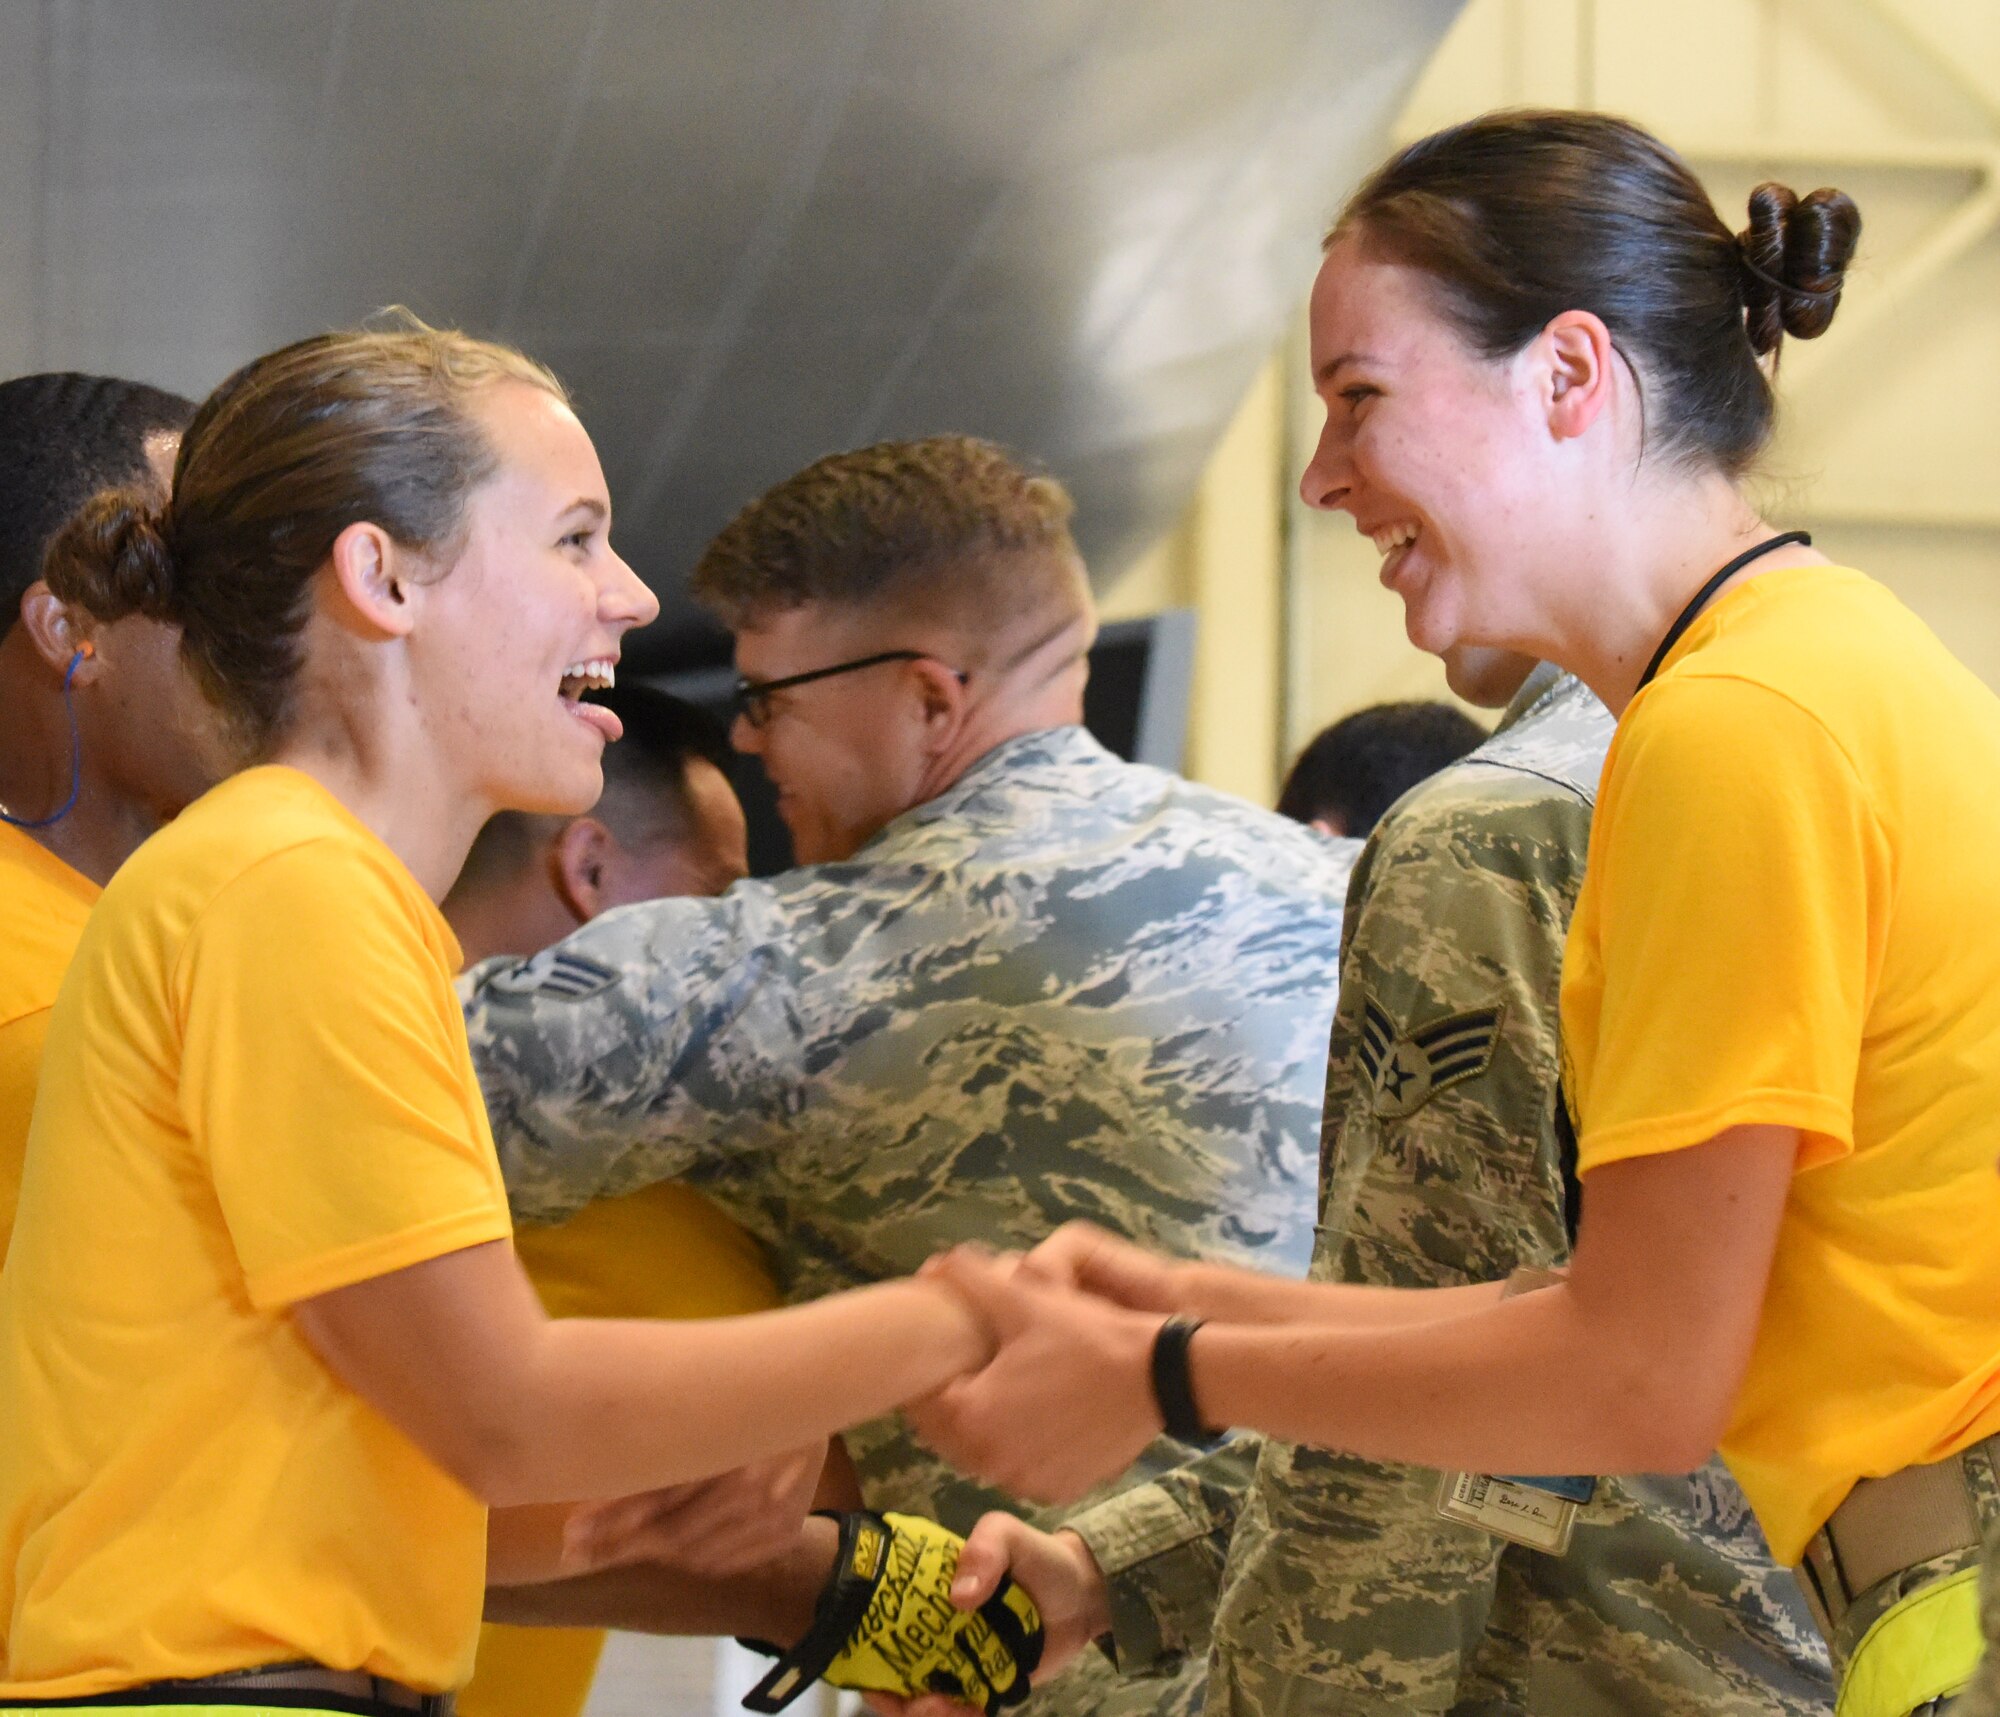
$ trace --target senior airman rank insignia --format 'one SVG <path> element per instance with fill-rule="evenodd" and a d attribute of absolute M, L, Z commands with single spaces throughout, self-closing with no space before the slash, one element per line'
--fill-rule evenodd
<path fill-rule="evenodd" d="M 491 977 L 487 985 L 494 993 L 514 997 L 547 997 L 562 1001 L 581 1001 L 597 994 L 617 982 L 618 972 L 591 959 L 558 949 L 541 953 Z"/>
<path fill-rule="evenodd" d="M 1412 1115 L 1441 1090 L 1482 1073 L 1492 1061 L 1504 1012 L 1504 1004 L 1459 1013 L 1400 1034 L 1394 1022 L 1372 998 L 1365 998 L 1359 1049 L 1361 1062 L 1373 1091 L 1373 1113 L 1380 1118 L 1399 1119 Z"/>

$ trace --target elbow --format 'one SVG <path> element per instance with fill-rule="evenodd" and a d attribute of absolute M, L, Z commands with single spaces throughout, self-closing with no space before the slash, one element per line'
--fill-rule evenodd
<path fill-rule="evenodd" d="M 1651 1435 L 1638 1441 L 1633 1457 L 1621 1470 L 1676 1475 L 1691 1474 L 1707 1464 L 1716 1452 L 1720 1434 L 1694 1423 L 1684 1427 L 1656 1427 Z"/>
<path fill-rule="evenodd" d="M 1712 1376 L 1660 1365 L 1628 1368 L 1607 1408 L 1606 1421 L 1616 1427 L 1616 1459 L 1602 1464 L 1612 1471 L 1686 1474 L 1703 1467 L 1713 1456 L 1730 1421 L 1734 1391 L 1720 1387 Z"/>
<path fill-rule="evenodd" d="M 458 1419 L 443 1436 L 428 1440 L 426 1450 L 433 1460 L 480 1502 L 491 1509 L 547 1501 L 547 1472 L 537 1473 L 538 1465 L 516 1425 L 503 1418 L 476 1420 L 469 1415 Z"/>

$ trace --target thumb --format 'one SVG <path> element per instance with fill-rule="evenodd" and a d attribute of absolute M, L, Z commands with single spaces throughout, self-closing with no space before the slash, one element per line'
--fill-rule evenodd
<path fill-rule="evenodd" d="M 968 1536 L 961 1551 L 949 1594 L 954 1606 L 970 1612 L 991 1597 L 1011 1565 L 1011 1529 L 1015 1524 L 1013 1516 L 996 1512 L 983 1516 Z"/>
<path fill-rule="evenodd" d="M 1003 1339 L 1024 1330 L 1032 1320 L 1032 1303 L 1024 1288 L 1013 1280 L 1013 1266 L 992 1257 L 960 1248 L 930 1260 L 925 1274 L 960 1296 Z"/>

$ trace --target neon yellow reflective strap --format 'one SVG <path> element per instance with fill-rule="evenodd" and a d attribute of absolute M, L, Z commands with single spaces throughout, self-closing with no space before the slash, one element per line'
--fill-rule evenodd
<path fill-rule="evenodd" d="M 1903 1717 L 1929 1701 L 1958 1693 L 1970 1679 L 1983 1647 L 1978 1588 L 1979 1570 L 1971 1567 L 1910 1594 L 1878 1617 L 1859 1642 L 1843 1675 L 1836 1702 L 1836 1717 Z"/>

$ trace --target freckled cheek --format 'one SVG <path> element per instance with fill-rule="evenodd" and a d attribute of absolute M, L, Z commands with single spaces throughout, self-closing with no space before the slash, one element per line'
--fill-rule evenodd
<path fill-rule="evenodd" d="M 1364 455 L 1357 454 L 1357 462 L 1373 486 L 1428 513 L 1438 502 L 1441 481 L 1448 480 L 1450 466 L 1440 457 L 1441 448 L 1424 437 L 1404 431 L 1387 432 L 1372 439 Z"/>

